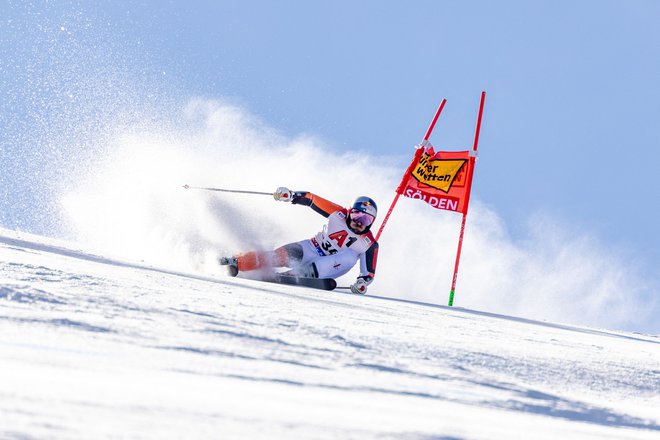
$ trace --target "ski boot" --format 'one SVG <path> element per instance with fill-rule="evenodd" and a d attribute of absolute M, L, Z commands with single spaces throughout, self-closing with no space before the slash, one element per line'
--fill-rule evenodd
<path fill-rule="evenodd" d="M 218 262 L 222 265 L 227 266 L 227 272 L 229 276 L 235 277 L 237 276 L 239 271 L 238 266 L 238 261 L 236 257 L 221 257 Z"/>

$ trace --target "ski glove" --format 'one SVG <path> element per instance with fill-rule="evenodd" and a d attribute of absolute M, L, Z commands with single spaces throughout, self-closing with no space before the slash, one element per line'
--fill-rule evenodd
<path fill-rule="evenodd" d="M 292 200 L 293 193 L 288 188 L 284 187 L 278 187 L 273 196 L 276 201 L 281 201 L 288 202 Z"/>
<path fill-rule="evenodd" d="M 365 294 L 367 290 L 367 283 L 364 279 L 360 278 L 358 278 L 354 284 L 350 286 L 350 289 L 352 293 L 357 294 Z"/>

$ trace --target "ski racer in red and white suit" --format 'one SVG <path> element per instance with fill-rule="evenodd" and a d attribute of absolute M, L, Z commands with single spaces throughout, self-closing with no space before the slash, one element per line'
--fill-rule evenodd
<path fill-rule="evenodd" d="M 365 294 L 368 286 L 374 279 L 378 252 L 378 245 L 370 230 L 377 213 L 376 203 L 368 197 L 359 197 L 349 210 L 309 192 L 293 192 L 281 186 L 274 194 L 275 201 L 289 201 L 293 204 L 308 206 L 318 213 L 327 218 L 328 222 L 319 233 L 309 239 L 285 245 L 270 252 L 249 252 L 236 256 L 237 271 L 248 271 L 268 267 L 290 267 L 294 275 L 318 278 L 336 278 L 346 274 L 360 259 L 360 274 L 351 288 L 354 293 Z"/>

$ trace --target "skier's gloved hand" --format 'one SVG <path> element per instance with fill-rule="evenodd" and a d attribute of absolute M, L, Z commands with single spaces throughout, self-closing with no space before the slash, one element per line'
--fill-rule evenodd
<path fill-rule="evenodd" d="M 367 283 L 363 278 L 357 278 L 356 282 L 350 286 L 350 289 L 352 293 L 359 294 L 364 294 L 366 293 L 368 284 Z"/>
<path fill-rule="evenodd" d="M 281 201 L 288 202 L 292 200 L 293 193 L 288 188 L 284 187 L 278 187 L 273 196 L 276 201 Z"/>

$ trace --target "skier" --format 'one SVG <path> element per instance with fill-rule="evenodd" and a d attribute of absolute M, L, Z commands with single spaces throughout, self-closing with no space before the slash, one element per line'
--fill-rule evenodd
<path fill-rule="evenodd" d="M 292 269 L 284 275 L 314 278 L 336 278 L 348 272 L 360 258 L 360 274 L 350 288 L 353 293 L 365 295 L 368 285 L 374 280 L 378 249 L 378 245 L 370 230 L 377 214 L 377 204 L 369 197 L 358 197 L 349 210 L 309 192 L 293 192 L 284 187 L 279 187 L 273 195 L 275 200 L 308 206 L 321 215 L 328 218 L 328 222 L 319 233 L 309 239 L 285 245 L 272 251 L 264 252 L 255 251 L 244 253 L 234 257 L 221 257 L 220 264 L 228 266 L 229 275 L 235 276 L 241 271 L 251 271 L 263 268 L 288 267 Z"/>

